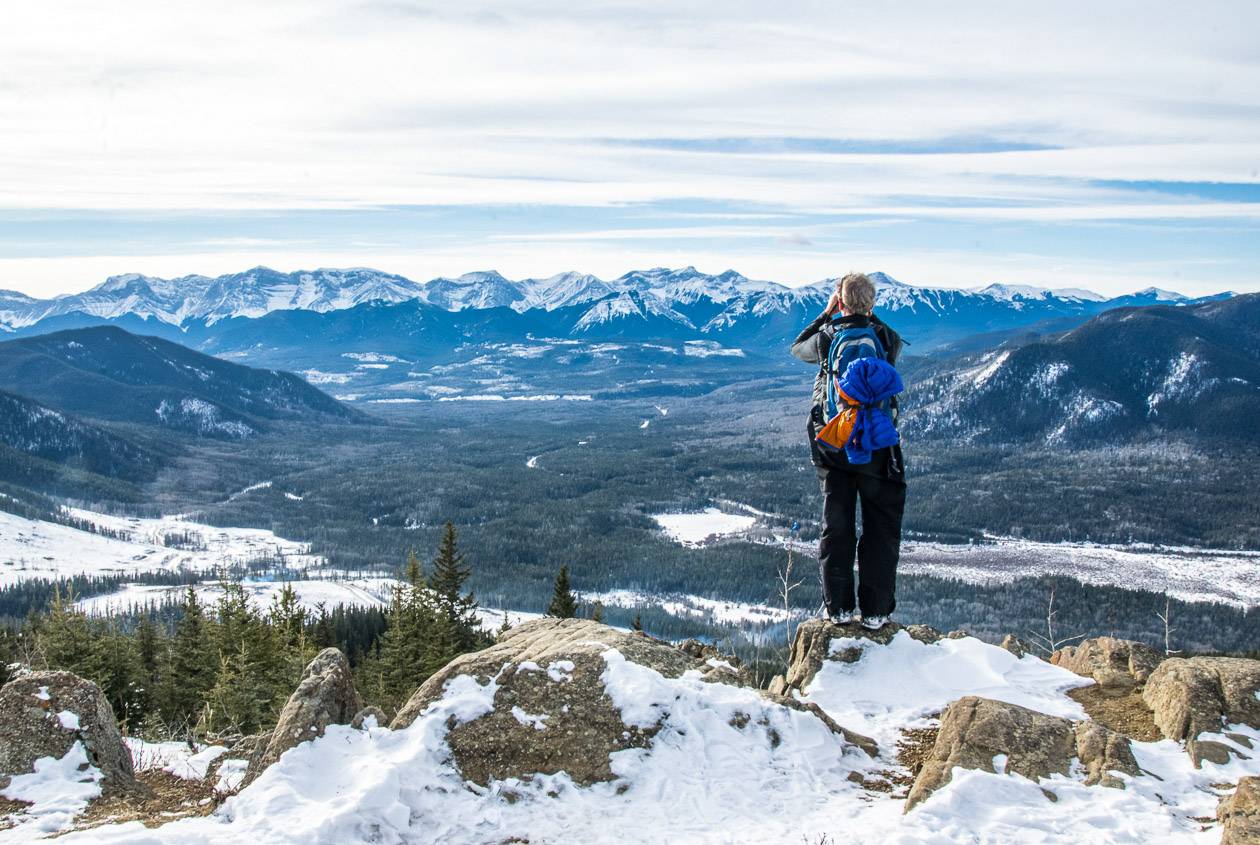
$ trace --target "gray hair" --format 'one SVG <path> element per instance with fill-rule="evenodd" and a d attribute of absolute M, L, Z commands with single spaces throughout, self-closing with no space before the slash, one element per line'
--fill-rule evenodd
<path fill-rule="evenodd" d="M 866 274 L 853 272 L 845 275 L 837 285 L 837 289 L 840 294 L 841 302 L 846 312 L 851 313 L 868 315 L 872 313 L 876 300 L 876 288 L 874 284 Z"/>

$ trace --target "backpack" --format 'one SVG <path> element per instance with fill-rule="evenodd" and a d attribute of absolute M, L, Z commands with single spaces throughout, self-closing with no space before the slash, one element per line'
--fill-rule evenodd
<path fill-rule="evenodd" d="M 840 412 L 840 401 L 837 393 L 839 376 L 843 374 L 852 361 L 865 357 L 876 357 L 887 362 L 888 357 L 873 324 L 862 327 L 852 327 L 838 328 L 831 342 L 826 360 L 823 365 L 827 377 L 824 413 L 824 419 L 829 421 Z M 888 411 L 888 405 L 883 404 L 884 409 Z"/>
<path fill-rule="evenodd" d="M 820 365 L 820 373 L 826 377 L 826 391 L 823 402 L 812 407 L 807 424 L 812 463 L 819 468 L 851 468 L 842 450 L 818 441 L 815 436 L 839 411 L 837 404 L 837 381 L 854 359 L 870 356 L 877 357 L 894 366 L 906 341 L 895 331 L 873 314 L 867 327 L 842 327 L 833 323 L 829 328 L 834 329 L 826 358 Z M 899 446 L 893 446 L 886 472 L 890 478 L 899 478 L 904 471 L 904 463 Z M 881 405 L 896 425 L 899 417 L 899 402 L 895 398 Z"/>

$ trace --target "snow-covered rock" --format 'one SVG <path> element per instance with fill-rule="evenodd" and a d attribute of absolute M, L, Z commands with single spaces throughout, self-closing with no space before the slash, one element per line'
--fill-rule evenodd
<path fill-rule="evenodd" d="M 251 780 L 288 750 L 300 744 L 322 736 L 330 724 L 350 724 L 363 705 L 355 685 L 353 673 L 345 656 L 339 649 L 329 647 L 320 652 L 306 667 L 301 680 L 281 711 L 275 728 L 263 753 L 251 761 L 245 782 Z"/>
<path fill-rule="evenodd" d="M 1242 658 L 1216 657 L 1194 657 L 1190 658 L 1170 658 L 1164 661 L 1150 674 L 1143 691 L 1143 698 L 1152 710 L 1156 724 L 1168 739 L 1186 742 L 1187 750 L 1197 766 L 1206 760 L 1222 764 L 1228 762 L 1232 749 L 1217 739 L 1200 739 L 1201 734 L 1217 734 L 1231 725 L 1242 725 L 1260 729 L 1260 661 Z"/>
<path fill-rule="evenodd" d="M 953 703 L 945 710 L 931 755 L 920 770 L 905 804 L 907 813 L 950 781 L 956 767 L 1005 774 L 1016 773 L 1032 780 L 1047 778 L 1054 774 L 1067 775 L 1075 757 L 1087 768 L 1086 785 L 1124 786 L 1111 772 L 1116 771 L 1135 776 L 1140 773 L 1126 739 L 1093 722 L 1074 724 L 1071 720 L 1045 714 L 1014 704 L 968 695 Z"/>
<path fill-rule="evenodd" d="M 1222 799 L 1217 815 L 1223 826 L 1220 845 L 1260 845 L 1260 777 L 1251 776 L 1241 779 L 1233 793 Z"/>
<path fill-rule="evenodd" d="M 745 685 L 748 678 L 729 660 L 720 660 L 696 644 L 683 649 L 638 633 L 621 631 L 589 620 L 548 618 L 522 625 L 502 635 L 497 644 L 485 650 L 461 656 L 426 681 L 401 710 L 390 727 L 407 728 L 441 697 L 454 679 L 465 675 L 493 688 L 492 709 L 451 729 L 448 739 L 456 765 L 467 779 L 486 786 L 492 781 L 563 772 L 576 783 L 586 785 L 615 779 L 613 762 L 619 754 L 635 749 L 650 753 L 657 736 L 669 725 L 669 712 L 631 692 L 619 697 L 616 679 L 652 686 L 652 677 L 681 678 Z M 745 722 L 776 706 L 738 695 L 749 701 Z"/>
<path fill-rule="evenodd" d="M 98 770 L 104 789 L 129 790 L 136 787 L 131 756 L 121 737 L 109 702 L 96 684 L 65 671 L 43 671 L 23 674 L 0 689 L 0 787 L 6 787 L 15 776 L 36 772 L 41 760 L 64 760 L 77 746 L 83 748 L 84 762 Z"/>

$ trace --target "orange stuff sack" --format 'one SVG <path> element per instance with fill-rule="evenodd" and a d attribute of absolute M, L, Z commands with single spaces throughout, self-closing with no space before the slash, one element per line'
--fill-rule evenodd
<path fill-rule="evenodd" d="M 847 444 L 852 434 L 859 410 L 859 404 L 841 390 L 837 389 L 838 398 L 842 399 L 847 405 L 821 429 L 815 434 L 815 439 L 838 449 L 843 449 Z"/>

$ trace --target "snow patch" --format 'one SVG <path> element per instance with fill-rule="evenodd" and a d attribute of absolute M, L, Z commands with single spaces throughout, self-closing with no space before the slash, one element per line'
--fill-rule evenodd
<path fill-rule="evenodd" d="M 726 513 L 713 506 L 699 512 L 664 514 L 655 514 L 650 516 L 671 539 L 685 546 L 698 547 L 705 545 L 723 536 L 737 534 L 747 530 L 755 524 L 755 518 L 747 515 Z"/>

